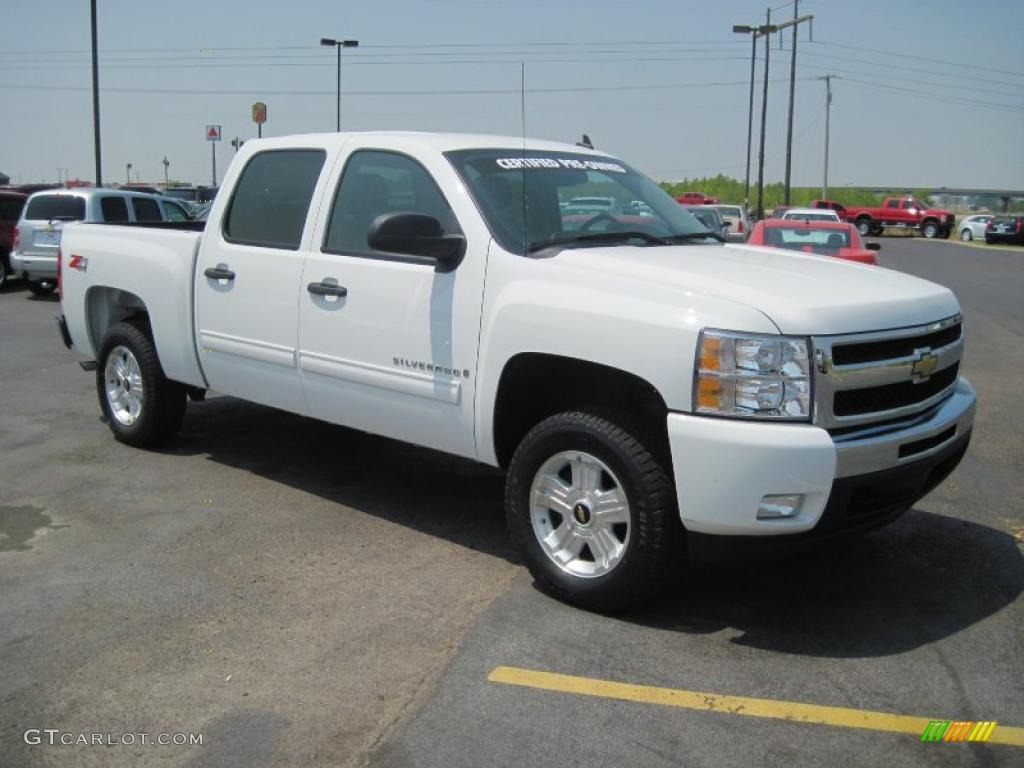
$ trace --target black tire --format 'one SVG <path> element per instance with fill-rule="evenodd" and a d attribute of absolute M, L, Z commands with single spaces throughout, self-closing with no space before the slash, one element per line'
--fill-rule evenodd
<path fill-rule="evenodd" d="M 938 223 L 934 220 L 927 220 L 921 224 L 921 233 L 925 238 L 932 239 L 939 237 L 941 234 L 941 229 Z"/>
<path fill-rule="evenodd" d="M 126 444 L 138 447 L 152 447 L 172 438 L 180 428 L 186 408 L 186 389 L 184 385 L 168 380 L 164 374 L 154 346 L 147 334 L 137 326 L 127 322 L 121 322 L 113 325 L 103 337 L 96 372 L 96 386 L 102 412 L 115 438 Z M 141 408 L 131 424 L 122 423 L 116 416 L 107 393 L 107 364 L 112 352 L 120 347 L 131 353 L 138 365 L 142 382 Z"/>
<path fill-rule="evenodd" d="M 973 235 L 972 231 L 968 228 L 963 228 L 960 233 L 960 239 L 965 242 L 971 242 L 973 239 Z"/>
<path fill-rule="evenodd" d="M 46 296 L 52 294 L 56 289 L 56 280 L 42 279 L 44 280 L 29 280 L 28 285 L 29 290 L 36 296 Z"/>
<path fill-rule="evenodd" d="M 505 500 L 508 525 L 539 588 L 561 600 L 584 608 L 609 612 L 640 606 L 656 597 L 667 580 L 682 563 L 684 557 L 683 530 L 677 511 L 673 486 L 669 473 L 653 452 L 638 439 L 639 430 L 629 431 L 615 422 L 626 423 L 619 417 L 610 418 L 583 412 L 566 412 L 547 418 L 532 429 L 521 442 L 511 461 L 506 482 Z M 555 564 L 542 547 L 531 518 L 531 488 L 535 477 L 548 460 L 563 452 L 583 451 L 603 462 L 618 480 L 628 504 L 629 530 L 624 549 L 616 565 L 607 573 L 589 578 L 572 574 Z"/>
<path fill-rule="evenodd" d="M 0 287 L 3 286 L 10 275 L 10 269 L 8 265 L 8 255 L 0 253 Z"/>
<path fill-rule="evenodd" d="M 876 224 L 872 226 L 869 234 L 874 237 L 878 237 L 882 236 L 884 231 L 884 227 Z"/>
<path fill-rule="evenodd" d="M 862 237 L 866 237 L 872 235 L 874 226 L 870 218 L 864 218 L 857 220 L 856 225 L 858 231 Z"/>

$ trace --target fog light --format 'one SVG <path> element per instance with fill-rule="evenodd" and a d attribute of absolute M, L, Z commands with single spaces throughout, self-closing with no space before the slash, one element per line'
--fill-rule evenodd
<path fill-rule="evenodd" d="M 785 494 L 781 495 L 765 495 L 759 504 L 757 514 L 757 519 L 775 519 L 795 517 L 799 512 L 804 499 L 803 494 Z"/>

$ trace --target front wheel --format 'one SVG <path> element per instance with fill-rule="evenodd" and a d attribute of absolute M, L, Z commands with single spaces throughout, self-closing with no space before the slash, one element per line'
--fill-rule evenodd
<path fill-rule="evenodd" d="M 964 228 L 960 234 L 960 239 L 965 242 L 969 242 L 973 240 L 973 235 L 970 229 Z"/>
<path fill-rule="evenodd" d="M 96 373 L 96 387 L 102 411 L 115 438 L 124 443 L 138 447 L 150 447 L 168 439 L 176 434 L 184 415 L 186 404 L 185 387 L 164 377 L 153 343 L 137 326 L 123 322 L 112 326 L 103 337 Z"/>
<path fill-rule="evenodd" d="M 926 221 L 921 228 L 921 233 L 925 238 L 932 239 L 936 238 L 940 233 L 940 229 L 938 223 L 934 221 Z"/>
<path fill-rule="evenodd" d="M 36 296 L 44 296 L 52 294 L 56 288 L 56 284 L 55 280 L 44 279 L 40 280 L 30 280 L 28 283 L 29 290 Z"/>
<path fill-rule="evenodd" d="M 506 509 L 510 531 L 522 549 L 527 566 L 540 588 L 561 600 L 590 609 L 612 611 L 642 604 L 655 596 L 682 557 L 682 533 L 669 474 L 652 452 L 633 434 L 612 420 L 589 413 L 571 412 L 554 415 L 535 426 L 523 440 L 512 458 L 506 485 Z"/>

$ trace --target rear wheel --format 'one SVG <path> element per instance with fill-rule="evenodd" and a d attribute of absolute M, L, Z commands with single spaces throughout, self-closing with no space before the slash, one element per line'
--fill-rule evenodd
<path fill-rule="evenodd" d="M 29 290 L 35 295 L 40 296 L 44 296 L 52 294 L 56 288 L 56 280 L 43 279 L 41 280 L 30 280 L 28 283 Z"/>
<path fill-rule="evenodd" d="M 581 412 L 569 412 L 553 416 L 539 423 L 523 440 L 512 458 L 506 485 L 506 508 L 510 530 L 522 549 L 528 567 L 540 588 L 566 602 L 597 610 L 612 611 L 642 604 L 655 596 L 682 557 L 682 527 L 677 514 L 670 478 L 665 468 L 635 435 L 609 418 Z"/>
<path fill-rule="evenodd" d="M 96 384 L 101 408 L 112 432 L 119 441 L 138 447 L 153 446 L 174 436 L 181 424 L 186 406 L 186 391 L 183 385 L 168 380 L 164 375 L 152 342 L 143 331 L 131 323 L 122 322 L 112 326 L 104 336 L 97 365 Z"/>
<path fill-rule="evenodd" d="M 7 256 L 3 254 L 0 254 L 0 288 L 5 284 L 10 272 L 7 262 Z"/>
<path fill-rule="evenodd" d="M 856 226 L 858 231 L 863 238 L 871 235 L 874 228 L 870 219 L 866 218 L 857 221 Z"/>
<path fill-rule="evenodd" d="M 965 242 L 969 242 L 973 240 L 973 234 L 969 228 L 965 228 L 961 230 L 960 239 Z"/>

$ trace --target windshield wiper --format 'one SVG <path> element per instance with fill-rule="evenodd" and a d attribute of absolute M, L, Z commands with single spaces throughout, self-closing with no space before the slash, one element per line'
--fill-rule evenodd
<path fill-rule="evenodd" d="M 699 231 L 697 232 L 691 232 L 672 235 L 667 236 L 663 239 L 670 242 L 683 242 L 696 239 L 712 238 L 724 243 L 727 240 L 722 236 L 710 231 Z"/>
<path fill-rule="evenodd" d="M 665 245 L 670 243 L 668 239 L 650 234 L 639 230 L 635 231 L 614 231 L 595 233 L 587 233 L 570 236 L 547 239 L 530 243 L 527 250 L 533 252 L 549 247 L 561 245 L 593 242 L 612 241 L 638 239 L 651 244 Z"/>

